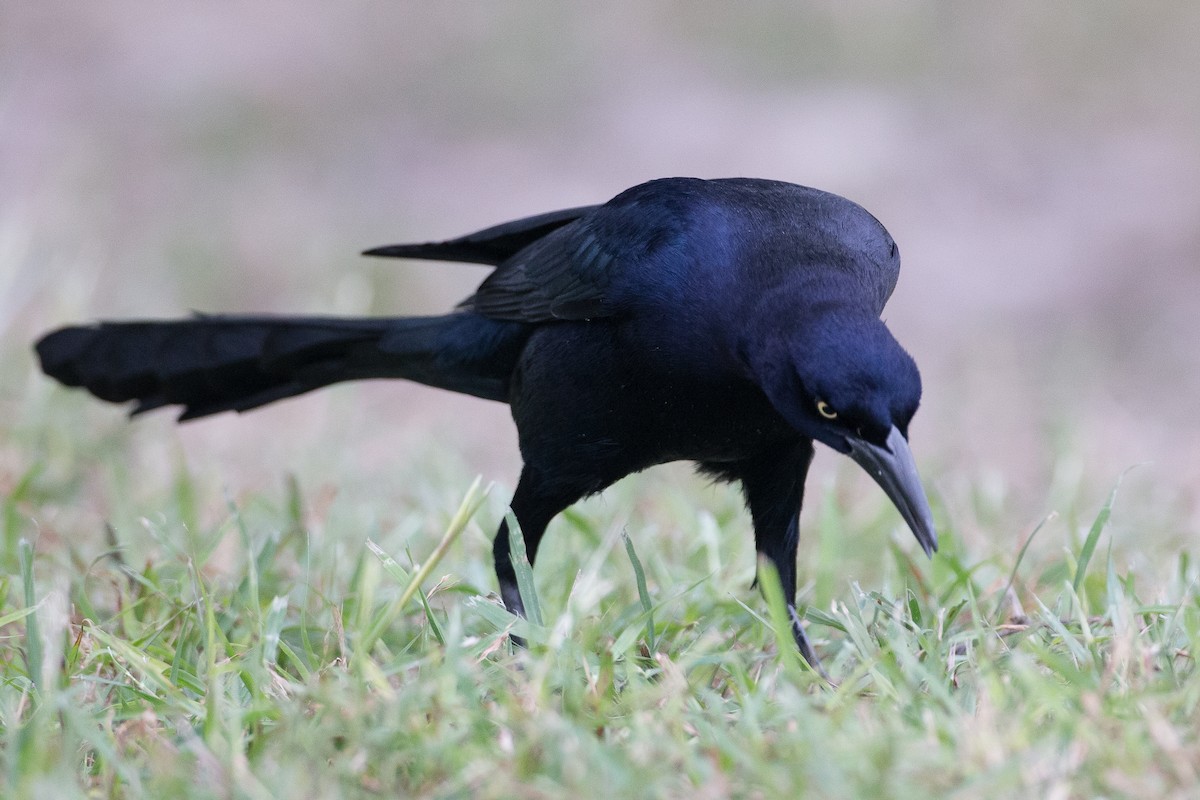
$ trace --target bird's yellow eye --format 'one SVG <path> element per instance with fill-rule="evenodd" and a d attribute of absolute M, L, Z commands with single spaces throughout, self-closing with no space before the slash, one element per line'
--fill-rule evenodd
<path fill-rule="evenodd" d="M 838 417 L 838 413 L 833 409 L 824 401 L 818 400 L 816 404 L 818 412 L 824 417 L 828 419 L 835 419 Z"/>

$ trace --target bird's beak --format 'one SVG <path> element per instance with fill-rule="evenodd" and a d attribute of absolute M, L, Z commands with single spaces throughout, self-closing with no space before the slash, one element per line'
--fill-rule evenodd
<path fill-rule="evenodd" d="M 912 455 L 905 437 L 896 427 L 892 428 L 883 447 L 855 437 L 848 437 L 850 456 L 880 485 L 899 511 L 928 556 L 932 557 L 937 548 L 938 544 L 931 513 Z"/>

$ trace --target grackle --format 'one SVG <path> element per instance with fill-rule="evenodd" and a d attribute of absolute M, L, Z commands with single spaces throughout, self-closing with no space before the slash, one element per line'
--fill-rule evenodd
<path fill-rule="evenodd" d="M 929 556 L 938 547 L 935 530 L 906 436 L 922 392 L 918 368 L 879 318 L 899 276 L 898 247 L 881 224 L 863 208 L 837 195 L 771 180 L 669 178 L 634 186 L 602 205 L 568 209 L 510 222 L 449 241 L 379 247 L 364 255 L 480 263 L 495 268 L 453 312 L 441 316 L 351 319 L 318 317 L 200 315 L 183 320 L 106 322 L 54 330 L 35 345 L 44 372 L 68 386 L 80 386 L 107 402 L 135 401 L 133 415 L 165 405 L 182 405 L 181 421 L 229 410 L 240 412 L 336 382 L 370 378 L 402 378 L 511 405 L 524 463 L 511 505 L 533 560 L 548 523 L 562 510 L 633 472 L 666 462 L 688 460 L 717 481 L 739 481 L 753 524 L 756 548 L 779 572 L 797 645 L 808 663 L 821 670 L 794 605 L 799 511 L 815 440 L 851 457 L 880 484 Z M 501 524 L 493 547 L 503 603 L 516 614 L 524 611 L 510 555 L 507 525 Z"/>

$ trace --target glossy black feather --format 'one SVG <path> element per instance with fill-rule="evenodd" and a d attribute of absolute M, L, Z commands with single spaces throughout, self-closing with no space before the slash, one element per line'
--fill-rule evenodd
<path fill-rule="evenodd" d="M 586 206 L 546 213 L 495 226 L 458 238 L 440 242 L 392 245 L 373 248 L 362 252 L 367 256 L 437 260 L 497 265 L 554 230 L 594 210 L 596 206 Z"/>
<path fill-rule="evenodd" d="M 603 205 L 575 208 L 510 222 L 446 242 L 380 247 L 367 254 L 476 262 L 496 267 L 456 312 L 437 317 L 345 320 L 324 318 L 218 317 L 76 326 L 49 333 L 36 347 L 46 373 L 112 402 L 133 401 L 135 413 L 166 405 L 182 406 L 184 419 L 230 410 L 242 411 L 342 380 L 393 377 L 510 403 L 525 464 L 511 504 L 533 558 L 549 520 L 569 505 L 632 472 L 669 461 L 691 460 L 710 476 L 741 483 L 754 524 L 756 549 L 777 567 L 789 599 L 796 593 L 795 555 L 805 477 L 816 441 L 853 457 L 882 485 L 928 552 L 937 540 L 907 444 L 908 427 L 922 394 L 917 367 L 879 318 L 899 276 L 899 251 L 883 226 L 861 207 L 836 195 L 787 183 L 741 178 L 711 181 L 676 177 L 635 186 Z M 502 525 L 495 543 L 495 563 L 505 604 L 518 613 L 524 609 L 509 556 L 507 528 Z M 818 662 L 791 603 L 796 643 L 810 663 Z"/>

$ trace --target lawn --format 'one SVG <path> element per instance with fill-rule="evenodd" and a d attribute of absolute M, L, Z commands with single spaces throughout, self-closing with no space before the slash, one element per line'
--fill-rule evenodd
<path fill-rule="evenodd" d="M 927 562 L 884 497 L 849 465 L 831 464 L 811 481 L 800 564 L 809 631 L 838 685 L 823 684 L 793 653 L 778 603 L 751 586 L 756 564 L 736 490 L 708 485 L 679 467 L 636 476 L 571 511 L 552 527 L 536 572 L 537 611 L 529 623 L 511 618 L 493 595 L 489 542 L 511 488 L 477 480 L 461 453 L 432 441 L 396 456 L 386 471 L 350 470 L 341 484 L 284 466 L 242 486 L 228 484 L 219 463 L 191 464 L 166 417 L 128 425 L 113 411 L 30 376 L 16 384 L 6 429 L 0 628 L 0 773 L 6 798 L 137 797 L 209 798 L 444 797 L 1194 797 L 1200 765 L 1195 650 L 1200 631 L 1196 565 L 1151 530 L 1112 531 L 1124 507 L 1153 499 L 1132 471 L 1121 485 L 1084 480 L 1050 498 L 1044 521 L 1012 519 L 1001 489 L 985 480 L 929 481 L 943 549 Z M 314 464 L 338 442 L 319 428 L 304 445 Z M 353 414 L 358 389 L 334 391 L 332 410 Z M 511 647 L 510 631 L 529 639 L 527 651 Z M 230 421 L 248 427 L 280 411 Z M 1183 514 L 1153 524 L 1186 526 Z M 1130 562 L 1156 565 L 1135 576 Z"/>

